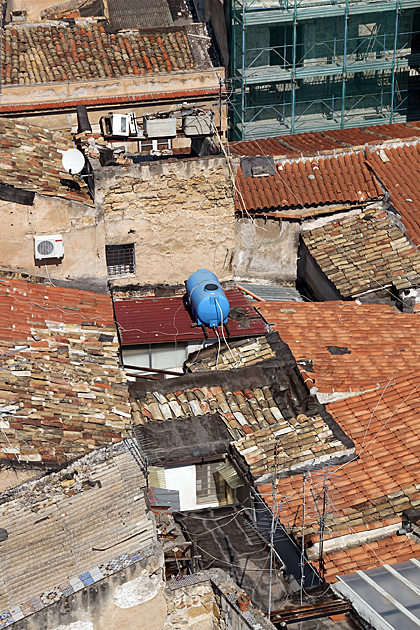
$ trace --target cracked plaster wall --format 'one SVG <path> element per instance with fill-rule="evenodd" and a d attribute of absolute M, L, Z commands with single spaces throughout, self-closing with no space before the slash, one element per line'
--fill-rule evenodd
<path fill-rule="evenodd" d="M 235 245 L 234 202 L 232 186 L 225 157 L 214 157 L 152 162 L 131 166 L 127 168 L 117 167 L 95 168 L 96 201 L 104 210 L 107 244 L 135 244 L 136 273 L 121 277 L 113 277 L 114 284 L 169 285 L 181 284 L 197 269 L 206 267 L 216 273 L 220 281 L 228 280 L 233 276 Z"/>
<path fill-rule="evenodd" d="M 36 261 L 34 255 L 34 235 L 42 236 L 62 234 L 64 247 L 64 258 L 47 261 L 48 272 L 52 279 L 63 281 L 76 281 L 78 287 L 90 290 L 105 291 L 107 276 L 105 256 L 105 232 L 100 210 L 92 206 L 61 198 L 35 194 L 33 207 L 16 203 L 0 200 L 0 212 L 2 217 L 0 235 L 0 268 L 23 271 L 32 275 L 48 278 L 44 261 Z"/>
<path fill-rule="evenodd" d="M 283 221 L 258 218 L 252 220 L 247 217 L 237 219 L 236 226 L 236 275 L 238 280 L 245 280 L 257 282 L 270 282 L 285 285 L 295 286 L 297 271 L 297 255 L 300 227 L 298 222 Z"/>

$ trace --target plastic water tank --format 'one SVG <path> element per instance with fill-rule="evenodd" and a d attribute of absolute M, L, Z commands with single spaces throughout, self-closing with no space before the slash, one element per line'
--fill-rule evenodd
<path fill-rule="evenodd" d="M 210 327 L 218 326 L 227 321 L 230 306 L 223 290 L 220 285 L 216 275 L 206 269 L 200 269 L 189 277 L 186 284 L 189 302 L 195 319 L 198 325 L 206 325 Z"/>

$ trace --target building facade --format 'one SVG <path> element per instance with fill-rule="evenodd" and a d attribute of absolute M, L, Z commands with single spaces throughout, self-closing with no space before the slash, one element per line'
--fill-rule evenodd
<path fill-rule="evenodd" d="M 249 139 L 288 135 L 300 132 L 398 122 L 419 118 L 417 56 L 420 44 L 420 3 L 416 0 L 387 0 L 380 2 L 353 0 L 334 2 L 319 0 L 283 0 L 279 3 L 269 0 L 232 0 L 230 17 L 232 94 L 231 121 L 231 139 Z"/>

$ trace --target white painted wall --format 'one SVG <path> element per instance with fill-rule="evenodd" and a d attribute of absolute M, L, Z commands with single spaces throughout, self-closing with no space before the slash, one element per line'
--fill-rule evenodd
<path fill-rule="evenodd" d="M 193 510 L 211 507 L 218 506 L 218 501 L 204 504 L 197 504 L 196 499 L 196 468 L 194 464 L 190 466 L 184 466 L 176 468 L 165 468 L 165 475 L 166 489 L 171 490 L 176 490 L 179 492 L 180 502 L 180 511 Z"/>

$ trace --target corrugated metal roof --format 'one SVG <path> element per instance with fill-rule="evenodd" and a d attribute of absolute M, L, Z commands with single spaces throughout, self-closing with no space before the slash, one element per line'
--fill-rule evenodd
<path fill-rule="evenodd" d="M 173 26 L 173 22 L 169 6 L 166 0 L 131 0 L 128 3 L 123 0 L 108 0 L 109 21 L 113 29 L 152 28 L 168 27 Z"/>
<path fill-rule="evenodd" d="M 204 340 L 205 336 L 201 327 L 192 327 L 194 321 L 184 302 L 184 295 L 167 298 L 144 298 L 132 300 L 115 301 L 114 305 L 116 321 L 120 332 L 122 345 L 174 342 L 175 341 Z M 247 337 L 264 334 L 267 330 L 265 323 L 246 299 L 241 291 L 234 289 L 225 292 L 231 307 L 242 307 L 248 310 L 249 315 L 245 322 L 240 322 L 230 319 L 228 321 L 229 337 Z M 215 339 L 216 335 L 211 329 L 207 329 L 208 336 Z"/>
<path fill-rule="evenodd" d="M 410 559 L 409 561 L 401 562 L 392 566 L 387 565 L 366 571 L 358 571 L 342 578 L 333 588 L 337 592 L 350 600 L 358 613 L 372 627 L 378 630 L 390 629 L 401 630 L 417 630 L 420 626 L 420 565 L 416 559 Z"/>
<path fill-rule="evenodd" d="M 267 285 L 253 284 L 241 282 L 242 286 L 263 299 L 267 301 L 293 301 L 302 302 L 303 299 L 299 292 L 295 289 L 290 287 L 286 287 L 279 285 Z M 258 307 L 258 304 L 254 305 Z"/>

